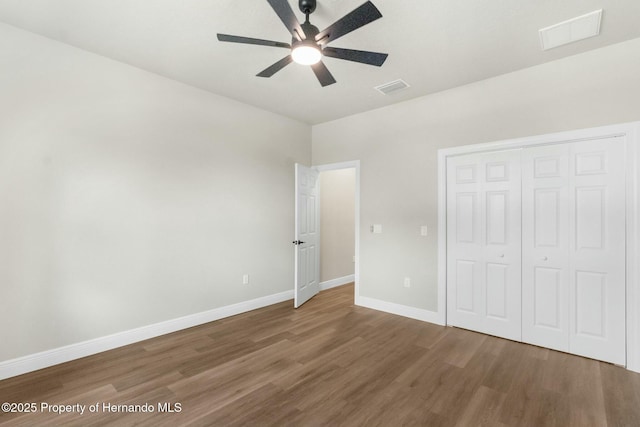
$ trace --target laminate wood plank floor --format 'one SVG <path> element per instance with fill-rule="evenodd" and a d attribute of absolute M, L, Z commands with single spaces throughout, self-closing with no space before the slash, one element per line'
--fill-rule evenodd
<path fill-rule="evenodd" d="M 72 413 L 58 414 L 39 411 L 29 414 L 0 413 L 0 426 L 66 425 L 71 426 L 448 426 L 640 426 L 640 375 L 616 366 L 563 353 L 454 328 L 443 327 L 354 306 L 352 284 L 325 291 L 295 311 L 290 301 L 17 377 L 0 381 L 0 402 L 88 405 L 84 414 Z M 106 411 L 104 405 L 137 405 L 150 404 L 154 412 Z M 99 405 L 96 413 L 89 413 L 89 405 Z M 159 404 L 176 412 L 160 411 Z"/>

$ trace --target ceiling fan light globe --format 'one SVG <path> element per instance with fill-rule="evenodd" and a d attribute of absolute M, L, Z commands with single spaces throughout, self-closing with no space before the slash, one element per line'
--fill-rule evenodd
<path fill-rule="evenodd" d="M 291 54 L 294 61 L 299 64 L 304 65 L 312 65 L 318 63 L 321 59 L 322 55 L 320 49 L 316 47 L 307 45 L 302 45 L 294 48 Z"/>

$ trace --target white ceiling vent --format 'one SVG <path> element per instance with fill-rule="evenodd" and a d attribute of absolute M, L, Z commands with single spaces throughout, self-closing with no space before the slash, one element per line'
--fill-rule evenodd
<path fill-rule="evenodd" d="M 374 87 L 374 89 L 386 95 L 408 88 L 410 86 L 406 82 L 401 79 L 399 79 Z"/>
<path fill-rule="evenodd" d="M 602 15 L 602 9 L 589 13 L 539 30 L 541 45 L 543 50 L 547 50 L 570 43 L 599 35 Z"/>

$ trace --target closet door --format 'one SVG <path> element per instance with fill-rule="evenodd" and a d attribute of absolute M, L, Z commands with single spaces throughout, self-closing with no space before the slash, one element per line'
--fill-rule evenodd
<path fill-rule="evenodd" d="M 523 218 L 522 241 L 523 245 L 522 280 L 522 338 L 525 342 L 562 351 L 569 351 L 569 155 L 569 143 L 524 149 L 522 155 L 522 186 Z"/>
<path fill-rule="evenodd" d="M 447 252 L 448 324 L 515 340 L 521 340 L 521 207 L 520 150 L 507 151 L 468 155 L 449 158 L 447 166 Z"/>
<path fill-rule="evenodd" d="M 481 222 L 481 206 L 482 190 L 480 174 L 482 169 L 482 156 L 476 154 L 448 158 L 447 165 L 447 324 L 484 332 L 484 325 L 482 321 L 485 315 L 482 302 L 482 274 L 483 252 Z"/>
<path fill-rule="evenodd" d="M 570 352 L 580 355 L 623 365 L 626 361 L 625 352 L 626 299 L 625 295 L 626 243 L 625 223 L 626 219 L 625 194 L 625 149 L 621 138 L 609 138 L 571 144 L 570 151 L 569 210 L 571 225 L 569 229 L 570 266 L 569 309 L 570 316 L 569 345 Z"/>
<path fill-rule="evenodd" d="M 523 149 L 522 179 L 523 189 L 523 244 L 522 339 L 526 342 L 618 364 L 625 364 L 625 194 L 624 145 L 619 137 Z"/>

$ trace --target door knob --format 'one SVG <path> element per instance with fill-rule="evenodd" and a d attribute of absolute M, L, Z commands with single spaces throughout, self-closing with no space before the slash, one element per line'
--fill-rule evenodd
<path fill-rule="evenodd" d="M 295 245 L 300 245 L 305 243 L 304 241 L 296 240 L 295 239 L 292 243 Z"/>
<path fill-rule="evenodd" d="M 500 258 L 504 258 L 505 255 L 504 254 L 500 254 L 499 256 Z"/>
<path fill-rule="evenodd" d="M 546 257 L 545 255 L 542 259 L 543 261 L 547 261 L 548 259 L 547 255 Z"/>

